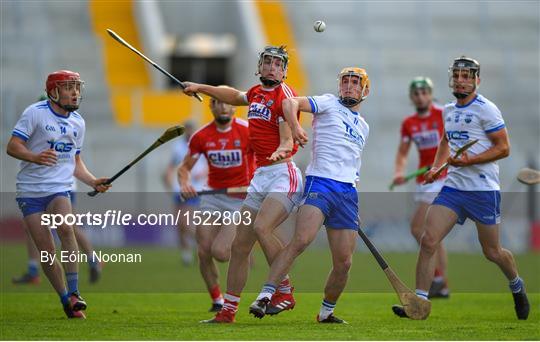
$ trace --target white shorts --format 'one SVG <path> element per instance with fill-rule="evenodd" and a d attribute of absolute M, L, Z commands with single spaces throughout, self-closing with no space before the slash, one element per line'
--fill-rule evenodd
<path fill-rule="evenodd" d="M 300 203 L 302 196 L 303 186 L 302 173 L 293 161 L 259 167 L 255 172 L 247 191 L 248 194 L 243 204 L 258 211 L 264 199 L 269 196 L 278 200 L 283 204 L 287 212 L 290 213 L 294 207 Z"/>
<path fill-rule="evenodd" d="M 414 198 L 415 202 L 421 202 L 431 204 L 438 194 L 442 188 L 444 184 L 444 179 L 438 180 L 432 183 L 424 185 L 421 183 L 417 184 L 416 191 Z"/>
<path fill-rule="evenodd" d="M 224 194 L 215 194 L 213 195 L 207 195 L 201 196 L 200 211 L 218 212 L 222 212 L 227 211 L 231 212 L 240 211 L 243 203 L 243 198 L 232 197 Z"/>

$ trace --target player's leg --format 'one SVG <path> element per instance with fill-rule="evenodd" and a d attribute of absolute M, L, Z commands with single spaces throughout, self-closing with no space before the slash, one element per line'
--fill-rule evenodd
<path fill-rule="evenodd" d="M 440 181 L 426 185 L 418 185 L 416 194 L 415 195 L 415 201 L 417 205 L 415 212 L 411 221 L 411 232 L 419 244 L 423 232 L 425 217 L 430 204 L 432 203 L 441 189 L 442 185 Z M 446 273 L 447 257 L 443 242 L 442 240 L 436 253 L 436 264 L 433 281 L 429 291 L 429 298 L 448 298 L 449 296 Z"/>
<path fill-rule="evenodd" d="M 247 281 L 249 266 L 250 255 L 254 245 L 257 240 L 257 236 L 253 229 L 254 218 L 255 218 L 258 210 L 245 205 L 241 208 L 242 218 L 241 224 L 238 227 L 231 248 L 231 254 L 227 274 L 227 291 L 224 296 L 224 302 L 223 309 L 212 319 L 203 321 L 200 323 L 230 323 L 234 322 L 234 318 L 237 311 L 240 299 L 240 295 Z"/>
<path fill-rule="evenodd" d="M 334 316 L 333 313 L 337 302 L 346 285 L 350 268 L 352 264 L 352 256 L 356 247 L 357 231 L 352 229 L 337 229 L 327 228 L 327 234 L 330 248 L 332 255 L 332 260 L 333 266 L 326 283 L 324 293 L 324 297 L 317 320 L 322 323 L 346 323 L 346 322 Z"/>
<path fill-rule="evenodd" d="M 90 283 L 95 283 L 99 280 L 101 273 L 101 265 L 98 260 L 94 256 L 94 249 L 90 241 L 81 227 L 74 225 L 73 229 L 77 243 L 81 251 L 87 256 L 88 260 L 88 264 L 90 271 L 90 275 L 89 279 Z"/>
<path fill-rule="evenodd" d="M 63 263 L 71 304 L 74 311 L 78 311 L 86 309 L 87 304 L 83 298 L 79 295 L 78 280 L 78 258 L 68 259 Z M 75 236 L 73 226 L 63 223 L 58 226 L 56 230 L 62 246 L 62 251 L 68 255 L 77 256 L 79 255 L 79 250 Z M 47 213 L 59 214 L 65 217 L 69 214 L 72 214 L 72 209 L 70 200 L 66 192 L 66 196 L 62 195 L 55 196 L 49 203 L 47 206 Z"/>
<path fill-rule="evenodd" d="M 500 229 L 498 224 L 489 225 L 476 222 L 479 241 L 482 247 L 483 252 L 486 258 L 497 265 L 505 275 L 509 281 L 509 286 L 514 298 L 516 315 L 520 319 L 527 319 L 530 307 L 527 297 L 523 280 L 519 276 L 515 260 L 511 252 L 501 246 L 499 234 Z"/>
<path fill-rule="evenodd" d="M 12 278 L 12 282 L 15 284 L 40 284 L 39 267 L 39 259 L 40 257 L 39 252 L 36 247 L 23 220 L 23 228 L 25 232 L 26 247 L 28 256 L 27 271 L 23 274 L 21 276 Z"/>
<path fill-rule="evenodd" d="M 295 259 L 304 251 L 315 238 L 317 233 L 324 221 L 324 215 L 318 207 L 311 205 L 303 205 L 299 210 L 297 216 L 294 234 L 291 240 L 284 249 L 279 252 L 272 262 L 268 278 L 256 300 L 250 307 L 250 311 L 255 317 L 262 318 L 266 313 L 267 307 L 276 291 L 278 285 L 287 274 L 292 267 Z"/>
<path fill-rule="evenodd" d="M 185 202 L 180 202 L 180 198 L 176 202 L 176 212 L 181 211 L 180 219 L 178 223 L 178 230 L 179 246 L 181 254 L 182 262 L 184 266 L 188 266 L 192 264 L 193 260 L 192 241 L 196 241 L 196 228 L 190 225 L 188 221 L 188 215 L 184 215 L 183 213 L 195 211 L 199 206 L 200 198 L 192 198 Z"/>
<path fill-rule="evenodd" d="M 416 268 L 416 283 L 417 295 L 427 299 L 429 289 L 433 278 L 436 262 L 436 253 L 442 240 L 451 230 L 458 220 L 458 214 L 453 210 L 446 206 L 435 204 L 430 206 L 427 212 L 425 220 L 424 232 L 421 239 L 420 248 Z"/>
<path fill-rule="evenodd" d="M 196 237 L 199 268 L 201 275 L 205 283 L 212 300 L 212 307 L 210 311 L 213 309 L 215 304 L 219 304 L 220 310 L 223 303 L 221 292 L 219 289 L 218 278 L 219 273 L 212 255 L 212 246 L 215 238 L 218 232 L 218 227 L 212 226 L 204 226 L 202 225 L 196 228 Z"/>

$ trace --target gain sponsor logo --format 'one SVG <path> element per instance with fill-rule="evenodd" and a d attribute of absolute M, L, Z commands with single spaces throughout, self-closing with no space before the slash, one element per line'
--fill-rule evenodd
<path fill-rule="evenodd" d="M 467 131 L 460 131 L 454 130 L 450 130 L 446 132 L 448 140 L 469 140 L 469 132 Z"/>
<path fill-rule="evenodd" d="M 210 150 L 207 154 L 208 160 L 212 166 L 219 168 L 227 168 L 241 166 L 242 164 L 242 151 L 239 149 L 235 149 L 233 150 Z"/>
<path fill-rule="evenodd" d="M 73 148 L 74 144 L 73 143 L 57 141 L 47 141 L 48 144 L 49 142 L 50 149 L 53 149 L 58 152 L 70 152 Z"/>
<path fill-rule="evenodd" d="M 346 130 L 345 136 L 346 138 L 360 146 L 363 146 L 364 142 L 364 139 L 357 130 L 346 122 L 342 121 L 345 126 L 345 130 Z"/>
<path fill-rule="evenodd" d="M 272 120 L 271 119 L 271 111 L 264 105 L 260 103 L 255 103 L 255 102 L 250 104 L 248 112 L 248 119 L 262 119 L 268 121 Z"/>

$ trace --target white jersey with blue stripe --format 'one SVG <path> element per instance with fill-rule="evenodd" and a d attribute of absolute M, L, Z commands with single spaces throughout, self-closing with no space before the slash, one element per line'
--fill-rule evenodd
<path fill-rule="evenodd" d="M 15 126 L 12 135 L 20 138 L 26 142 L 26 147 L 36 155 L 51 148 L 57 153 L 57 163 L 53 166 L 46 166 L 24 161 L 21 161 L 16 183 L 17 197 L 41 197 L 49 194 L 71 190 L 74 182 L 75 155 L 80 153 L 83 143 L 85 131 L 85 120 L 76 112 L 71 112 L 66 116 L 55 113 L 47 100 L 32 104 L 26 108 Z"/>
<path fill-rule="evenodd" d="M 361 156 L 369 134 L 369 126 L 359 113 L 354 112 L 340 103 L 338 97 L 332 94 L 326 94 L 319 96 L 307 97 L 314 115 L 312 126 L 313 130 L 312 159 L 306 170 L 306 175 L 322 177 L 353 184 L 358 178 L 361 165 Z"/>
<path fill-rule="evenodd" d="M 484 152 L 493 146 L 487 135 L 505 128 L 505 123 L 497 106 L 483 96 L 478 94 L 472 101 L 465 105 L 461 106 L 455 102 L 447 104 L 444 109 L 443 116 L 446 136 L 448 140 L 452 156 L 462 146 L 469 141 L 477 139 L 480 140 L 466 151 L 470 155 L 477 155 Z M 445 185 L 457 189 L 465 191 L 485 191 L 500 190 L 499 173 L 499 169 L 497 161 L 481 164 L 477 164 L 465 167 L 456 167 L 450 166 Z"/>

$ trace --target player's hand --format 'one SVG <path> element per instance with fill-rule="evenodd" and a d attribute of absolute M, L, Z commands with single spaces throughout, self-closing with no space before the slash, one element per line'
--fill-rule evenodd
<path fill-rule="evenodd" d="M 471 161 L 466 151 L 465 150 L 458 158 L 450 157 L 447 159 L 448 164 L 456 167 L 462 167 L 471 165 Z"/>
<path fill-rule="evenodd" d="M 267 159 L 273 162 L 276 162 L 282 160 L 291 156 L 291 149 L 287 148 L 280 147 L 269 157 Z"/>
<path fill-rule="evenodd" d="M 197 193 L 197 192 L 193 186 L 189 183 L 187 183 L 181 185 L 182 190 L 181 194 L 182 198 L 187 199 L 193 198 L 198 196 Z"/>
<path fill-rule="evenodd" d="M 434 182 L 438 177 L 435 177 L 435 173 L 437 170 L 437 168 L 431 168 L 431 169 L 427 171 L 424 175 L 424 184 L 429 184 Z"/>
<path fill-rule="evenodd" d="M 189 95 L 187 96 L 192 96 L 199 91 L 200 84 L 195 83 L 191 82 L 184 82 L 182 83 L 186 86 L 185 87 L 183 90 L 184 94 Z"/>
<path fill-rule="evenodd" d="M 97 191 L 101 193 L 108 191 L 112 186 L 111 184 L 106 184 L 109 179 L 110 178 L 103 177 L 102 178 L 98 178 L 93 181 L 92 187 Z"/>
<path fill-rule="evenodd" d="M 397 185 L 401 185 L 405 183 L 406 183 L 406 181 L 403 175 L 399 174 L 394 177 L 393 182 L 392 184 Z"/>
<path fill-rule="evenodd" d="M 299 125 L 298 126 L 293 129 L 295 130 L 292 130 L 292 134 L 293 140 L 294 142 L 299 144 L 301 147 L 305 147 L 303 146 L 308 143 L 308 138 L 307 134 L 303 128 Z"/>
<path fill-rule="evenodd" d="M 48 149 L 43 151 L 37 155 L 36 155 L 34 159 L 34 163 L 39 164 L 37 165 L 53 166 L 57 163 L 57 156 L 56 152 L 52 149 Z"/>

